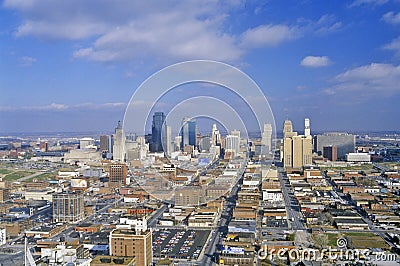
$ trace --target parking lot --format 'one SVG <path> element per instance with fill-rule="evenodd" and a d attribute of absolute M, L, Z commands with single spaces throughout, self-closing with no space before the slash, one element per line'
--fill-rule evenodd
<path fill-rule="evenodd" d="M 287 228 L 288 226 L 287 220 L 285 219 L 276 219 L 273 217 L 267 217 L 265 225 L 265 227 L 276 228 Z"/>
<path fill-rule="evenodd" d="M 166 230 L 164 229 L 155 231 L 153 237 L 153 256 L 156 258 L 164 258 L 193 260 L 197 260 L 204 246 L 211 231 L 209 230 L 190 230 L 176 229 Z"/>

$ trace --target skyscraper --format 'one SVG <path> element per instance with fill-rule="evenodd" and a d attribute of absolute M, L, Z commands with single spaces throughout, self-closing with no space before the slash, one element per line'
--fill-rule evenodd
<path fill-rule="evenodd" d="M 287 135 L 287 133 L 291 133 L 293 132 L 293 128 L 292 123 L 290 120 L 286 120 L 284 121 L 283 134 L 284 139 Z"/>
<path fill-rule="evenodd" d="M 108 135 L 101 135 L 100 138 L 100 150 L 101 152 L 112 153 L 112 136 Z"/>
<path fill-rule="evenodd" d="M 182 123 L 180 135 L 182 136 L 182 140 L 181 149 L 183 150 L 186 145 L 196 146 L 196 142 L 197 130 L 196 121 L 187 117 L 185 117 L 182 121 Z"/>
<path fill-rule="evenodd" d="M 200 140 L 199 145 L 200 151 L 202 151 L 209 152 L 211 145 L 211 140 L 210 136 L 203 136 Z"/>
<path fill-rule="evenodd" d="M 312 164 L 312 140 L 311 136 L 299 136 L 295 135 L 295 136 L 284 138 L 283 156 L 284 166 L 286 168 L 300 168 L 304 166 Z"/>
<path fill-rule="evenodd" d="M 165 120 L 165 116 L 163 112 L 155 112 L 153 116 L 152 127 L 152 141 L 150 146 L 150 150 L 153 152 L 159 152 L 163 151 L 163 146 L 162 140 L 163 132 L 163 127 Z"/>
<path fill-rule="evenodd" d="M 266 150 L 267 154 L 268 153 L 271 151 L 272 145 L 272 125 L 270 124 L 264 124 L 264 126 L 262 134 L 262 139 L 261 144 L 265 146 Z"/>
<path fill-rule="evenodd" d="M 309 118 L 305 118 L 304 123 L 304 135 L 307 136 L 311 136 L 310 125 L 310 120 Z"/>
<path fill-rule="evenodd" d="M 283 163 L 285 168 L 291 168 L 292 166 L 293 145 L 291 144 L 293 143 L 292 138 L 284 138 L 283 143 L 283 148 L 281 152 L 283 155 Z"/>
<path fill-rule="evenodd" d="M 290 156 L 288 154 L 290 153 L 284 151 L 289 148 L 288 147 L 288 146 L 285 147 L 285 142 L 287 138 L 290 138 L 294 136 L 297 136 L 297 132 L 294 132 L 293 129 L 292 123 L 290 120 L 286 120 L 284 121 L 283 132 L 283 141 L 281 142 L 280 149 L 280 158 L 282 161 L 289 163 L 289 160 L 290 162 L 290 166 L 292 162 L 291 154 Z M 288 159 L 288 155 L 290 158 L 290 160 Z M 285 155 L 285 159 L 284 157 Z"/>
<path fill-rule="evenodd" d="M 53 222 L 60 222 L 75 223 L 80 221 L 84 219 L 84 198 L 82 193 L 61 192 L 63 193 L 59 193 L 53 194 Z"/>
<path fill-rule="evenodd" d="M 239 138 L 240 141 L 241 135 L 241 134 L 239 130 L 234 129 L 234 130 L 231 131 L 231 135 L 236 136 Z"/>
<path fill-rule="evenodd" d="M 221 143 L 221 136 L 216 124 L 213 124 L 212 129 L 212 144 L 210 145 L 217 145 Z"/>
<path fill-rule="evenodd" d="M 234 155 L 237 155 L 239 153 L 240 145 L 240 140 L 238 136 L 236 135 L 227 135 L 225 141 L 226 141 L 226 145 L 225 152 L 229 152 L 229 151 L 234 153 Z"/>
<path fill-rule="evenodd" d="M 163 142 L 164 142 L 164 152 L 168 155 L 170 155 L 173 150 L 172 147 L 172 130 L 170 126 L 165 126 L 165 131 L 164 129 L 165 135 Z"/>
<path fill-rule="evenodd" d="M 116 128 L 115 129 L 114 135 L 113 154 L 113 159 L 116 160 L 123 162 L 125 161 L 126 153 L 126 146 L 125 148 L 126 136 L 124 131 L 122 128 L 121 121 L 118 121 L 118 124 Z"/>

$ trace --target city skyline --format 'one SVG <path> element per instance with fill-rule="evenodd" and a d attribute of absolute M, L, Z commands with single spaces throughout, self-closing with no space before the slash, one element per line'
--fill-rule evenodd
<path fill-rule="evenodd" d="M 0 27 L 1 69 L 0 132 L 63 132 L 112 131 L 117 120 L 122 120 L 127 103 L 137 87 L 153 73 L 173 63 L 195 59 L 209 59 L 228 63 L 242 70 L 258 83 L 271 106 L 278 129 L 287 117 L 300 126 L 304 116 L 313 120 L 313 131 L 363 131 L 400 130 L 399 125 L 393 122 L 398 111 L 399 90 L 397 85 L 400 80 L 399 61 L 399 3 L 394 1 L 365 1 L 359 0 L 328 4 L 311 1 L 273 1 L 265 3 L 241 1 L 235 3 L 215 2 L 181 4 L 177 2 L 162 4 L 156 2 L 140 3 L 122 2 L 118 5 L 107 1 L 98 2 L 94 8 L 91 2 L 32 1 L 28 2 L 6 0 L 1 3 L 0 12 L 3 22 Z M 171 97 L 160 103 L 160 107 L 176 105 L 172 96 L 179 94 L 182 99 L 191 96 L 191 91 L 179 88 Z"/>

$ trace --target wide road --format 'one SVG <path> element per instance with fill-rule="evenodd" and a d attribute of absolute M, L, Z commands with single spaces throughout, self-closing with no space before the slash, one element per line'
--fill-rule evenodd
<path fill-rule="evenodd" d="M 302 215 L 301 212 L 298 202 L 291 189 L 289 180 L 285 172 L 282 167 L 278 167 L 278 174 L 281 186 L 281 188 L 284 199 L 287 212 L 289 224 L 291 225 L 291 229 L 296 230 L 305 230 L 306 228 L 301 220 Z"/>
<path fill-rule="evenodd" d="M 230 221 L 232 217 L 233 210 L 236 204 L 236 199 L 239 188 L 236 184 L 232 189 L 226 201 L 219 221 L 216 228 L 212 231 L 205 249 L 204 254 L 200 261 L 196 265 L 216 265 L 215 261 L 213 261 L 216 257 L 217 245 L 221 243 L 223 238 L 221 234 L 226 234 L 228 230 L 227 225 Z M 242 175 L 244 171 L 239 171 L 239 174 Z M 242 177 L 238 178 L 241 179 Z"/>

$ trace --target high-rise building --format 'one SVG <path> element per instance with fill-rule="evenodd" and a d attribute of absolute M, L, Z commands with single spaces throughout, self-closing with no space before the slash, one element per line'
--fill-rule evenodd
<path fill-rule="evenodd" d="M 182 138 L 182 137 L 180 134 L 178 137 L 177 135 L 174 139 L 174 151 L 177 151 L 181 150 Z"/>
<path fill-rule="evenodd" d="M 197 130 L 196 121 L 187 117 L 185 117 L 182 121 L 182 123 L 180 135 L 182 136 L 181 149 L 182 150 L 186 145 L 190 145 L 196 147 L 196 142 Z"/>
<path fill-rule="evenodd" d="M 165 120 L 165 116 L 163 112 L 155 112 L 153 116 L 152 127 L 152 141 L 150 147 L 150 151 L 155 152 L 162 152 L 163 150 L 163 145 L 162 141 L 163 133 L 163 127 Z"/>
<path fill-rule="evenodd" d="M 80 221 L 84 219 L 84 197 L 82 193 L 61 192 L 63 193 L 57 193 L 52 195 L 53 209 L 53 221 L 58 222 L 75 223 Z"/>
<path fill-rule="evenodd" d="M 311 136 L 310 121 L 310 119 L 309 118 L 305 118 L 304 123 L 304 135 L 307 136 Z"/>
<path fill-rule="evenodd" d="M 344 160 L 346 158 L 346 154 L 351 153 L 355 151 L 355 135 L 346 133 L 335 132 L 331 133 L 326 133 L 322 135 L 318 135 L 314 136 L 314 151 L 322 155 L 323 147 L 333 146 L 337 146 L 337 155 L 338 159 Z"/>
<path fill-rule="evenodd" d="M 210 136 L 203 136 L 200 140 L 199 145 L 200 151 L 202 151 L 209 152 L 211 145 L 211 140 Z"/>
<path fill-rule="evenodd" d="M 221 136 L 216 124 L 213 124 L 212 129 L 212 147 L 213 145 L 215 146 L 220 144 L 221 142 Z"/>
<path fill-rule="evenodd" d="M 236 135 L 227 135 L 225 139 L 225 152 L 233 152 L 235 156 L 236 155 L 239 153 L 240 147 L 240 140 L 238 136 Z"/>
<path fill-rule="evenodd" d="M 105 152 L 109 153 L 112 152 L 112 145 L 111 136 L 107 135 L 101 135 L 100 138 L 100 150 L 101 152 Z"/>
<path fill-rule="evenodd" d="M 336 161 L 337 159 L 337 147 L 335 146 L 326 146 L 324 147 L 323 148 L 323 157 L 326 158 L 331 161 Z"/>
<path fill-rule="evenodd" d="M 288 137 L 284 139 L 284 146 L 283 150 L 284 154 L 283 157 L 284 163 L 284 167 L 289 168 L 300 168 L 304 166 L 312 164 L 312 140 L 311 136 L 299 136 L 295 135 L 297 136 Z"/>
<path fill-rule="evenodd" d="M 164 152 L 168 155 L 170 155 L 173 150 L 172 145 L 172 128 L 170 126 L 166 126 L 165 129 L 165 136 L 163 141 L 164 143 Z"/>
<path fill-rule="evenodd" d="M 3 203 L 7 201 L 8 199 L 9 201 L 9 189 L 7 188 L 0 188 L 0 203 Z"/>
<path fill-rule="evenodd" d="M 113 154 L 113 159 L 116 160 L 123 162 L 125 161 L 126 153 L 126 146 L 125 148 L 126 136 L 124 130 L 122 129 L 122 125 L 120 121 L 118 121 L 118 124 L 116 128 L 115 129 L 114 135 Z"/>
<path fill-rule="evenodd" d="M 283 143 L 283 159 L 284 167 L 287 168 L 291 168 L 292 166 L 293 145 L 293 143 L 292 138 L 284 138 Z"/>
<path fill-rule="evenodd" d="M 40 142 L 40 146 L 39 146 L 41 151 L 43 152 L 47 152 L 48 150 L 48 142 Z"/>
<path fill-rule="evenodd" d="M 263 128 L 261 144 L 263 145 L 266 150 L 267 154 L 268 153 L 271 151 L 272 147 L 272 125 L 270 124 L 264 124 L 264 128 Z"/>
<path fill-rule="evenodd" d="M 121 186 L 126 185 L 127 171 L 127 167 L 125 163 L 112 163 L 114 164 L 110 164 L 109 177 L 109 182 L 111 187 L 117 187 Z"/>
<path fill-rule="evenodd" d="M 146 142 L 145 141 L 145 137 L 143 136 L 137 136 L 136 141 L 140 146 L 144 146 Z"/>
<path fill-rule="evenodd" d="M 310 136 L 304 136 L 302 140 L 303 148 L 302 146 L 303 151 L 302 152 L 303 162 L 303 166 L 307 166 L 312 165 L 312 158 L 313 150 L 312 141 L 312 137 Z"/>
<path fill-rule="evenodd" d="M 283 135 L 284 139 L 286 137 L 286 133 L 290 133 L 293 132 L 293 128 L 291 120 L 285 120 L 284 123 L 283 131 Z"/>
<path fill-rule="evenodd" d="M 109 239 L 109 252 L 111 256 L 128 257 L 135 257 L 136 266 L 145 266 L 152 265 L 152 234 L 150 230 L 143 231 L 137 231 L 133 229 L 115 229 L 110 232 Z"/>
<path fill-rule="evenodd" d="M 286 144 L 286 149 L 285 146 L 285 142 L 286 138 L 290 138 L 298 135 L 296 131 L 295 133 L 293 130 L 292 122 L 290 120 L 286 120 L 284 121 L 283 132 L 283 141 L 281 142 L 280 151 L 280 159 L 285 162 L 285 161 L 291 165 L 292 158 L 291 157 L 291 153 L 285 152 L 286 151 L 284 150 L 289 148 L 288 147 Z M 286 156 L 286 159 L 283 157 Z M 290 160 L 287 158 L 290 157 Z"/>
<path fill-rule="evenodd" d="M 7 235 L 6 228 L 0 228 L 0 245 L 3 245 L 7 243 Z"/>
<path fill-rule="evenodd" d="M 241 134 L 239 130 L 234 129 L 234 130 L 231 131 L 231 135 L 236 136 L 240 139 L 239 140 L 241 139 Z"/>

